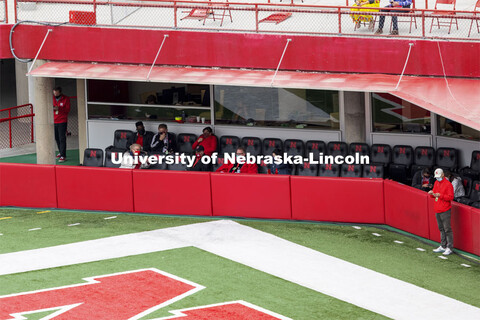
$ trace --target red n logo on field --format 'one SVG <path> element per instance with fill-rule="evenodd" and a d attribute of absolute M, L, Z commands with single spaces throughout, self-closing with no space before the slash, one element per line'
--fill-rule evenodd
<path fill-rule="evenodd" d="M 444 150 L 443 153 L 444 156 L 450 156 L 450 150 Z"/>
<path fill-rule="evenodd" d="M 226 138 L 226 144 L 228 145 L 232 145 L 232 138 Z"/>
<path fill-rule="evenodd" d="M 186 142 L 190 142 L 190 136 L 186 135 L 187 136 L 183 136 L 183 141 Z"/>
<path fill-rule="evenodd" d="M 49 316 L 49 319 L 62 320 L 84 320 L 93 318 L 97 320 L 126 320 L 133 317 L 138 318 L 205 288 L 199 285 L 155 269 L 148 269 L 124 273 L 86 278 L 87 283 L 69 286 L 22 293 L 0 297 L 0 319 L 23 319 L 20 314 L 38 311 L 59 310 Z M 188 309 L 171 312 L 176 315 L 167 319 L 191 320 L 198 319 L 280 319 L 284 317 L 241 301 Z"/>
<path fill-rule="evenodd" d="M 421 149 L 421 155 L 428 155 L 428 150 L 426 149 Z"/>
<path fill-rule="evenodd" d="M 96 152 L 98 151 L 94 150 L 91 150 L 90 153 L 90 157 L 96 157 Z"/>
<path fill-rule="evenodd" d="M 125 132 L 121 132 L 120 135 L 121 140 L 122 139 L 126 139 L 127 137 L 127 133 Z"/>
<path fill-rule="evenodd" d="M 249 146 L 253 146 L 254 144 L 254 140 L 252 139 L 248 139 L 247 142 L 248 147 Z"/>
<path fill-rule="evenodd" d="M 269 147 L 275 147 L 275 141 L 273 140 L 269 140 Z"/>

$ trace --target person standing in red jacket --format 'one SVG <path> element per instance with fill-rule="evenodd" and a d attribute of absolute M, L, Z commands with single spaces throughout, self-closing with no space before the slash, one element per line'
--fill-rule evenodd
<path fill-rule="evenodd" d="M 450 255 L 453 251 L 453 234 L 451 226 L 451 202 L 454 198 L 454 192 L 453 187 L 449 180 L 445 179 L 443 170 L 439 168 L 435 170 L 434 176 L 437 180 L 434 184 L 433 190 L 429 191 L 428 194 L 435 198 L 434 207 L 434 211 L 436 215 L 437 222 L 441 235 L 441 246 L 433 250 L 435 253 L 443 252 L 443 255 Z"/>
<path fill-rule="evenodd" d="M 254 174 L 258 173 L 258 167 L 256 163 L 248 163 L 246 162 L 242 164 L 237 162 L 238 163 L 225 163 L 216 170 L 216 172 L 225 173 L 250 173 Z M 246 156 L 246 152 L 244 148 L 242 147 L 238 147 L 236 151 L 236 155 L 237 157 L 241 156 L 245 157 Z"/>
<path fill-rule="evenodd" d="M 67 96 L 63 95 L 61 87 L 55 87 L 53 90 L 53 100 L 54 122 L 54 127 L 55 139 L 59 150 L 59 154 L 57 156 L 58 161 L 62 162 L 66 161 L 66 136 L 67 128 L 68 114 L 70 110 L 70 100 Z"/>
<path fill-rule="evenodd" d="M 217 137 L 211 132 L 213 132 L 211 128 L 212 127 L 207 127 L 203 129 L 203 134 L 196 140 L 192 146 L 192 149 L 195 150 L 199 145 L 204 147 L 204 151 L 205 155 L 210 156 L 215 152 L 216 152 L 217 146 Z"/>

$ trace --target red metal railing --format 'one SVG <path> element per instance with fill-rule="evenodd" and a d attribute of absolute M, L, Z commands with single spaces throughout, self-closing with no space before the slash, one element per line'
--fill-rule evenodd
<path fill-rule="evenodd" d="M 12 122 L 19 119 L 30 118 L 29 130 L 28 137 L 25 133 L 26 126 L 19 128 L 19 132 L 17 134 L 18 139 L 15 139 L 15 144 L 18 145 L 30 143 L 34 143 L 34 127 L 33 118 L 35 115 L 33 112 L 33 104 L 25 104 L 18 106 L 2 109 L 0 109 L 0 114 L 8 112 L 8 117 L 0 118 L 0 125 L 7 122 L 8 122 L 8 146 L 4 145 L 3 142 L 6 139 L 1 138 L 0 148 L 13 148 L 14 142 L 14 137 L 12 127 Z M 12 110 L 18 110 L 21 108 L 29 108 L 30 113 L 21 115 L 13 116 L 12 118 Z M 7 130 L 2 126 L 0 126 L 0 136 L 4 137 Z"/>

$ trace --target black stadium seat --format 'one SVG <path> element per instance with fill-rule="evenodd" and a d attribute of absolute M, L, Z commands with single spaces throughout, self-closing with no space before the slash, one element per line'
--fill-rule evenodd
<path fill-rule="evenodd" d="M 418 171 L 424 169 L 422 168 L 427 168 L 432 169 L 435 164 L 435 152 L 434 148 L 426 146 L 420 146 L 415 148 L 414 153 L 414 163 L 411 170 L 412 176 Z"/>
<path fill-rule="evenodd" d="M 319 166 L 316 164 L 309 164 L 311 163 L 305 161 L 303 164 L 298 164 L 297 167 L 297 174 L 300 176 L 318 176 Z"/>
<path fill-rule="evenodd" d="M 187 166 L 188 165 L 179 163 L 175 163 L 170 165 L 168 165 L 168 170 L 175 171 L 185 171 L 187 170 Z"/>
<path fill-rule="evenodd" d="M 343 164 L 342 166 L 341 164 L 340 176 L 343 177 L 362 177 L 362 165 L 347 164 Z"/>
<path fill-rule="evenodd" d="M 443 169 L 448 169 L 452 171 L 456 170 L 458 166 L 458 153 L 456 149 L 452 148 L 438 148 L 436 152 L 436 166 L 439 167 Z"/>
<path fill-rule="evenodd" d="M 478 208 L 480 204 L 480 181 L 473 181 L 471 191 L 469 197 L 463 197 L 459 199 L 458 198 L 458 202 L 469 205 L 471 205 Z"/>
<path fill-rule="evenodd" d="M 480 150 L 476 150 L 472 152 L 470 165 L 471 166 L 462 168 L 460 172 L 462 176 L 466 176 L 471 178 L 473 180 L 480 180 Z"/>
<path fill-rule="evenodd" d="M 230 154 L 235 153 L 237 149 L 240 145 L 240 139 L 236 136 L 221 136 L 220 139 L 220 145 L 219 152 L 222 157 L 225 153 L 229 153 Z"/>
<path fill-rule="evenodd" d="M 472 188 L 473 180 L 469 177 L 468 177 L 464 176 L 466 177 L 461 177 L 463 186 L 464 186 L 465 196 L 466 197 L 468 198 L 470 195 Z"/>
<path fill-rule="evenodd" d="M 213 164 L 213 172 L 214 172 L 220 167 L 224 164 L 224 158 L 222 157 L 218 157 L 215 164 Z"/>
<path fill-rule="evenodd" d="M 158 160 L 156 164 L 151 164 L 149 167 L 149 169 L 160 170 L 167 170 L 169 169 L 167 164 L 165 163 L 164 158 L 161 164 Z M 149 154 L 151 155 L 155 155 L 159 156 L 163 154 L 160 152 L 153 152 Z"/>
<path fill-rule="evenodd" d="M 407 176 L 409 173 L 411 166 L 413 162 L 414 155 L 414 151 L 412 147 L 407 145 L 397 145 L 393 147 L 392 158 L 392 162 L 389 168 L 389 174 L 390 178 L 394 180 L 402 183 L 406 183 L 408 179 Z"/>
<path fill-rule="evenodd" d="M 358 152 L 361 156 L 362 155 L 370 156 L 370 147 L 365 143 L 351 143 L 349 146 L 349 153 L 350 155 L 354 155 Z"/>
<path fill-rule="evenodd" d="M 371 147 L 371 155 L 370 162 L 376 164 L 381 164 L 387 167 L 391 161 L 392 151 L 390 146 L 385 144 L 373 144 Z"/>
<path fill-rule="evenodd" d="M 308 158 L 310 153 L 314 154 L 313 159 L 318 160 L 320 154 L 326 155 L 326 145 L 323 141 L 315 140 L 308 140 L 306 143 L 306 157 Z"/>
<path fill-rule="evenodd" d="M 245 137 L 241 139 L 241 144 L 246 150 L 246 152 L 256 156 L 262 154 L 262 144 L 261 140 L 257 137 Z"/>
<path fill-rule="evenodd" d="M 271 155 L 274 149 L 278 149 L 283 152 L 283 145 L 281 140 L 277 138 L 265 138 L 263 141 L 263 154 L 266 155 Z"/>
<path fill-rule="evenodd" d="M 84 150 L 84 155 L 83 166 L 99 167 L 103 167 L 104 163 L 104 159 L 103 154 L 104 154 L 103 150 L 99 149 L 88 148 Z"/>
<path fill-rule="evenodd" d="M 116 130 L 114 133 L 114 140 L 113 145 L 110 146 L 106 148 L 106 150 L 110 150 L 116 152 L 125 151 L 127 150 L 127 146 L 133 143 L 134 135 L 133 131 L 127 130 Z"/>
<path fill-rule="evenodd" d="M 339 177 L 340 175 L 340 166 L 336 164 L 321 164 L 319 167 L 319 176 L 328 177 Z"/>
<path fill-rule="evenodd" d="M 106 149 L 105 152 L 105 167 L 114 168 L 119 168 L 120 166 L 120 164 L 114 164 L 111 159 L 114 154 L 116 157 L 116 159 L 118 159 L 118 155 L 125 153 L 123 152 L 117 152 Z"/>
<path fill-rule="evenodd" d="M 177 136 L 177 143 L 178 151 L 179 153 L 192 154 L 194 153 L 192 146 L 198 137 L 194 134 L 182 133 Z"/>
<path fill-rule="evenodd" d="M 363 177 L 366 178 L 384 178 L 384 169 L 383 165 L 375 165 L 372 164 L 368 165 L 363 165 Z"/>
<path fill-rule="evenodd" d="M 302 140 L 294 139 L 288 139 L 284 141 L 284 152 L 285 152 L 289 155 L 295 156 L 297 155 L 304 156 L 305 150 L 304 144 Z"/>
<path fill-rule="evenodd" d="M 268 172 L 268 165 L 263 161 L 262 160 L 260 164 L 258 164 L 258 173 L 261 174 L 267 174 Z"/>
<path fill-rule="evenodd" d="M 327 144 L 327 150 L 329 155 L 337 156 L 338 155 L 345 156 L 343 157 L 347 156 L 348 152 L 348 146 L 345 142 L 337 141 L 332 141 Z"/>

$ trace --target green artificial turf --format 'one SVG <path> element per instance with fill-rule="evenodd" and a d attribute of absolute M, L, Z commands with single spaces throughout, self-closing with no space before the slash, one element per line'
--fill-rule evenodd
<path fill-rule="evenodd" d="M 301 286 L 242 265 L 196 248 L 189 247 L 185 248 L 89 263 L 51 269 L 4 276 L 0 277 L 0 295 L 82 283 L 81 278 L 147 268 L 156 268 L 204 286 L 206 288 L 177 302 L 150 314 L 142 319 L 150 319 L 171 316 L 167 311 L 238 300 L 242 300 L 291 318 L 296 319 L 381 319 L 385 317 L 367 310 Z"/>
<path fill-rule="evenodd" d="M 0 157 L 0 162 L 11 163 L 17 163 L 36 164 L 37 160 L 36 153 L 32 154 L 22 155 L 17 156 L 5 157 Z M 56 161 L 57 166 L 58 165 L 78 165 L 80 164 L 79 159 L 79 150 L 77 149 L 75 150 L 67 150 L 67 161 L 62 163 Z"/>
<path fill-rule="evenodd" d="M 438 258 L 439 254 L 432 253 L 433 246 L 431 242 L 425 243 L 406 235 L 370 226 L 361 226 L 361 230 L 350 226 L 314 223 L 235 219 L 240 223 L 330 255 L 470 304 L 480 308 L 480 265 L 453 254 L 446 261 Z M 0 253 L 4 253 L 69 243 L 123 234 L 209 221 L 214 219 L 210 217 L 180 217 L 156 215 L 148 215 L 51 210 L 46 213 L 36 214 L 44 209 L 0 208 L 0 217 L 13 217 L 0 222 Z M 190 249 L 194 251 L 188 259 L 188 264 L 165 269 L 163 265 L 141 265 L 141 267 L 155 267 L 204 285 L 202 275 L 205 269 L 221 270 L 225 259 L 221 258 L 223 264 L 194 268 L 198 272 L 178 274 L 177 270 L 189 269 L 188 265 L 197 265 L 203 262 L 189 259 L 198 255 L 197 249 Z M 5 288 L 3 293 L 10 292 L 26 291 L 32 277 L 42 279 L 43 272 L 48 273 L 53 271 L 47 270 L 8 276 L 15 277 L 16 281 L 4 283 L 5 277 L 0 277 L 0 288 Z M 89 266 L 106 265 L 115 265 L 121 261 L 126 261 L 125 268 L 117 269 L 98 267 L 94 272 L 84 275 L 83 271 L 69 278 L 74 284 L 77 278 L 128 270 L 136 265 L 136 257 L 115 259 L 116 263 L 105 261 L 88 264 Z M 227 260 L 232 265 L 231 278 L 236 279 L 236 270 L 245 268 Z M 361 314 L 354 311 L 349 311 L 344 314 L 355 318 L 372 315 Z M 322 305 L 326 301 L 324 296 L 318 295 L 316 304 Z M 65 268 L 75 270 L 83 266 L 71 266 Z M 163 257 L 166 252 L 150 254 Z M 73 223 L 82 223 L 73 227 L 66 226 Z M 35 231 L 27 230 L 39 227 L 43 229 Z M 111 216 L 117 216 L 116 219 L 104 220 Z M 336 310 L 322 310 L 322 314 Z M 469 269 L 461 263 L 472 265 Z M 260 306 L 270 309 L 263 302 Z M 424 248 L 424 253 L 415 248 Z M 182 253 L 174 259 L 181 259 Z M 275 312 L 283 313 L 276 309 L 271 310 Z M 142 262 L 148 254 L 141 257 Z M 256 305 L 256 301 L 247 301 Z M 57 268 L 54 273 L 64 268 Z M 394 243 L 401 240 L 402 244 Z M 334 315 L 325 318 L 338 317 Z M 379 237 L 371 234 L 378 233 Z"/>

